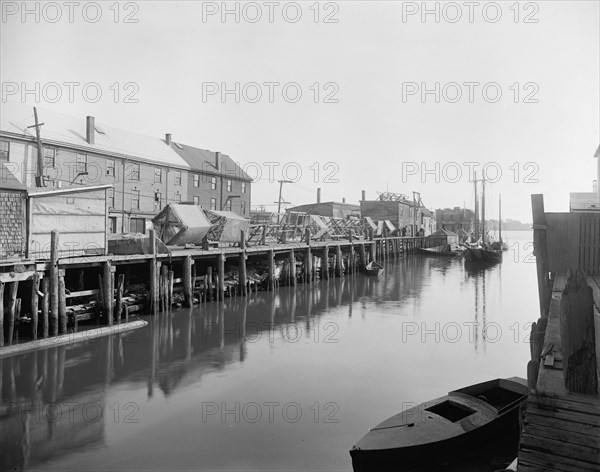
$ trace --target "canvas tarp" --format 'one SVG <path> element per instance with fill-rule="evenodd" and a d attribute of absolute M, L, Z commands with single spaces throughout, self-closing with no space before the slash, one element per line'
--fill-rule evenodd
<path fill-rule="evenodd" d="M 206 214 L 212 224 L 214 225 L 208 236 L 212 241 L 231 242 L 240 242 L 241 238 L 241 231 L 245 231 L 245 234 L 248 235 L 250 223 L 250 220 L 230 211 L 220 211 L 213 210 L 209 211 L 206 211 Z"/>
<path fill-rule="evenodd" d="M 108 240 L 108 250 L 109 254 L 121 255 L 128 254 L 152 254 L 151 242 L 149 236 L 139 233 L 129 233 L 125 234 L 109 234 L 107 238 Z M 156 250 L 157 254 L 168 254 L 169 251 L 165 244 L 158 238 L 156 238 Z"/>
<path fill-rule="evenodd" d="M 204 212 L 200 206 L 193 205 L 169 204 L 152 220 L 158 237 L 167 245 L 201 244 L 204 238 L 211 228 L 212 224 L 207 218 Z"/>

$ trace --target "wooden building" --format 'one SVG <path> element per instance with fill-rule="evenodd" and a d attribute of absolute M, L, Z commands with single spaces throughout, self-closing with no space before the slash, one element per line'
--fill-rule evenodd
<path fill-rule="evenodd" d="M 473 228 L 474 218 L 474 212 L 471 210 L 458 207 L 454 207 L 453 209 L 448 208 L 444 209 L 437 209 L 435 212 L 435 216 L 437 229 L 446 229 L 453 232 L 457 232 L 461 229 L 467 233 L 471 232 Z"/>
<path fill-rule="evenodd" d="M 91 116 L 78 118 L 46 110 L 38 110 L 43 156 L 38 158 L 34 116 L 32 106 L 20 103 L 8 102 L 3 104 L 0 125 L 0 158 L 22 184 L 29 188 L 35 187 L 39 164 L 48 190 L 68 187 L 111 184 L 112 188 L 108 193 L 109 232 L 136 232 L 145 233 L 153 218 L 169 203 L 197 202 L 208 209 L 213 205 L 218 209 L 232 205 L 232 209 L 241 212 L 243 206 L 250 209 L 251 181 L 228 156 L 220 155 L 225 166 L 214 168 L 204 164 L 208 160 L 219 161 L 219 154 L 175 143 L 167 133 L 163 139 L 139 134 L 108 126 Z M 232 174 L 230 180 L 225 174 L 225 170 Z"/>
<path fill-rule="evenodd" d="M 26 236 L 26 210 L 27 190 L 25 186 L 17 179 L 4 162 L 0 161 L 0 218 L 1 222 L 0 229 L 0 259 L 6 259 L 14 256 L 18 257 L 24 253 Z"/>

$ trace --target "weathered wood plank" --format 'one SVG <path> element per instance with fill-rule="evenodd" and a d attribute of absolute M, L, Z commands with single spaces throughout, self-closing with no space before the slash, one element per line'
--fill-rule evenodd
<path fill-rule="evenodd" d="M 521 448 L 526 449 L 537 450 L 553 456 L 571 460 L 576 457 L 578 461 L 591 466 L 596 464 L 596 471 L 599 464 L 600 466 L 600 449 L 593 447 L 588 447 L 553 439 L 546 437 L 540 437 L 529 434 L 526 431 L 521 437 Z"/>
<path fill-rule="evenodd" d="M 574 431 L 568 431 L 561 428 L 552 427 L 546 425 L 530 424 L 527 428 L 527 433 L 533 436 L 537 436 L 543 439 L 544 438 L 560 441 L 567 444 L 573 444 L 598 450 L 600 447 L 600 437 L 581 433 Z"/>
<path fill-rule="evenodd" d="M 551 415 L 545 416 L 534 413 L 529 407 L 525 419 L 525 424 L 527 425 L 532 424 L 560 429 L 566 431 L 570 431 L 591 436 L 598 437 L 599 429 L 596 425 L 589 425 L 557 418 Z"/>

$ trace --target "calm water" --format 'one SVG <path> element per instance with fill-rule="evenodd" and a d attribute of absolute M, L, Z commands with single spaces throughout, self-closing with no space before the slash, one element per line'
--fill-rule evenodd
<path fill-rule="evenodd" d="M 2 470 L 207 470 L 247 471 L 352 470 L 348 450 L 370 427 L 409 406 L 443 395 L 453 389 L 497 377 L 526 376 L 529 324 L 538 314 L 535 266 L 531 258 L 530 233 L 508 233 L 511 248 L 500 265 L 480 272 L 467 272 L 462 261 L 414 256 L 391 262 L 379 281 L 358 275 L 270 293 L 263 292 L 243 298 L 147 319 L 150 325 L 135 332 L 0 360 L 2 391 L 0 452 Z M 491 458 L 489 471 L 499 468 L 500 458 Z"/>

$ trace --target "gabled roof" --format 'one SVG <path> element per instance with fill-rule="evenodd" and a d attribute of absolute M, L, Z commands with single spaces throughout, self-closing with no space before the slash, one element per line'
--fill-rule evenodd
<path fill-rule="evenodd" d="M 12 171 L 4 162 L 0 161 L 0 190 L 7 190 L 26 191 L 27 187 L 21 183 L 13 173 Z"/>
<path fill-rule="evenodd" d="M 247 181 L 253 180 L 242 170 L 240 166 L 235 163 L 231 157 L 223 153 L 219 153 L 219 167 L 217 170 L 216 161 L 216 152 L 210 151 L 179 143 L 172 143 L 171 148 L 193 169 L 225 177 L 235 178 Z"/>
<path fill-rule="evenodd" d="M 86 140 L 86 116 L 74 117 L 48 110 L 38 108 L 38 118 L 40 122 L 45 124 L 41 127 L 41 136 L 44 144 L 58 144 L 66 146 L 71 146 L 77 149 L 93 151 L 103 154 L 110 154 L 120 157 L 131 157 L 143 160 L 186 169 L 190 165 L 162 139 L 144 135 L 111 127 L 96 119 L 95 144 L 89 144 Z M 34 124 L 33 106 L 26 104 L 7 101 L 0 108 L 0 132 L 28 139 L 35 139 L 35 129 L 27 127 Z"/>

